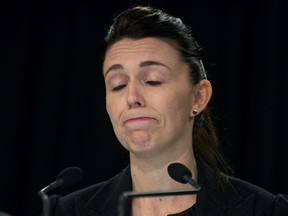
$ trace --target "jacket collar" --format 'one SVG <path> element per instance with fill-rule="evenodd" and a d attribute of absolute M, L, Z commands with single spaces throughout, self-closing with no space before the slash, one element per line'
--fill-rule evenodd
<path fill-rule="evenodd" d="M 194 207 L 197 215 L 214 216 L 222 215 L 223 216 L 237 216 L 244 215 L 246 216 L 253 215 L 253 208 L 255 200 L 255 195 L 251 194 L 245 197 L 241 197 L 233 185 L 228 182 L 223 186 L 220 185 L 215 176 L 202 162 L 198 167 L 198 177 L 201 188 L 197 195 L 197 201 Z M 78 211 L 76 215 L 91 216 L 117 216 L 118 198 L 124 191 L 132 191 L 132 184 L 130 172 L 130 166 L 128 166 L 114 178 L 105 183 L 104 187 L 99 191 L 86 203 L 79 199 L 75 203 L 77 211 Z M 128 203 L 126 213 L 131 209 L 131 205 Z M 105 196 L 107 200 L 100 200 Z"/>

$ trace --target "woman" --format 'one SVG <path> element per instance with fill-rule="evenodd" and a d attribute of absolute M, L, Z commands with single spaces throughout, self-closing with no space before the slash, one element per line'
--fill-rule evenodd
<path fill-rule="evenodd" d="M 110 28 L 106 37 L 107 47 L 103 64 L 103 72 L 106 89 L 106 107 L 116 135 L 121 144 L 129 151 L 130 161 L 129 166 L 116 176 L 104 182 L 96 184 L 63 197 L 52 197 L 54 215 L 102 215 L 113 216 L 118 214 L 117 209 L 119 196 L 126 191 L 145 192 L 156 191 L 182 190 L 191 188 L 191 184 L 183 184 L 171 178 L 167 171 L 169 165 L 176 162 L 183 164 L 191 171 L 193 179 L 201 185 L 201 190 L 195 194 L 190 194 L 178 196 L 160 196 L 133 199 L 127 207 L 129 215 L 137 216 L 186 215 L 288 215 L 288 203 L 286 195 L 274 195 L 256 186 L 242 180 L 230 177 L 229 168 L 221 154 L 208 105 L 212 92 L 212 87 L 208 79 L 199 55 L 200 49 L 187 26 L 183 24 L 181 20 L 155 8 L 136 6 L 119 14 Z"/>

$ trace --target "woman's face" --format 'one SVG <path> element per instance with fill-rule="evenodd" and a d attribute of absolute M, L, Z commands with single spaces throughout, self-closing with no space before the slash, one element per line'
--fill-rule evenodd
<path fill-rule="evenodd" d="M 170 45 L 166 42 L 162 40 L 154 38 L 146 38 L 137 40 L 123 39 L 114 44 L 106 53 L 103 67 L 106 89 L 106 107 L 116 135 L 122 145 L 133 154 L 143 155 L 147 154 L 151 155 L 159 153 L 170 152 L 184 151 L 191 147 L 192 143 L 192 132 L 193 118 L 191 115 L 195 99 L 195 89 L 189 79 L 188 65 L 182 61 L 178 52 Z"/>

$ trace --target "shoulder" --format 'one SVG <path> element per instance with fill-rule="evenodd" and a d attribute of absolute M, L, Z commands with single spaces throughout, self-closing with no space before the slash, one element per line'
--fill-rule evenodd
<path fill-rule="evenodd" d="M 288 197 L 284 194 L 274 194 L 248 181 L 221 173 L 215 173 L 215 171 L 203 163 L 198 166 L 198 180 L 201 186 L 201 189 L 198 194 L 198 206 L 199 212 L 204 215 L 243 215 L 266 216 L 288 216 Z"/>
<path fill-rule="evenodd" d="M 117 178 L 115 177 L 114 177 L 110 179 L 109 180 L 97 183 L 86 187 L 65 195 L 63 196 L 57 194 L 53 195 L 49 198 L 50 202 L 51 213 L 52 211 L 54 216 L 55 215 L 74 215 L 74 211 L 76 207 L 77 209 L 79 205 L 80 204 L 86 205 L 93 197 L 98 197 L 100 193 L 102 195 L 101 191 L 104 191 L 110 194 L 109 189 L 110 191 L 113 184 L 112 182 Z"/>
<path fill-rule="evenodd" d="M 284 194 L 274 194 L 265 189 L 245 180 L 233 177 L 228 177 L 229 181 L 228 185 L 232 185 L 233 190 L 237 190 L 236 191 L 242 198 L 253 197 L 254 197 L 254 204 L 255 212 L 262 212 L 265 208 L 270 214 L 267 215 L 277 215 L 281 216 L 288 215 L 288 195 Z"/>
<path fill-rule="evenodd" d="M 233 177 L 229 176 L 231 177 L 228 177 L 228 184 L 231 184 L 237 191 L 237 192 L 243 196 L 244 196 L 248 195 L 252 193 L 258 196 L 258 197 L 262 197 L 264 199 L 273 199 L 275 195 L 268 191 L 252 183 L 239 178 Z"/>
<path fill-rule="evenodd" d="M 104 206 L 113 206 L 118 201 L 118 197 L 125 189 L 130 187 L 130 175 L 129 168 L 127 167 L 120 172 L 120 173 L 105 181 L 99 182 L 68 194 L 64 196 L 56 195 L 51 196 L 50 199 L 51 211 L 58 213 L 55 215 L 74 215 L 76 209 L 84 207 L 93 206 L 96 208 L 100 209 Z M 65 212 L 65 214 L 62 214 L 62 211 Z M 124 186 L 120 188 L 119 185 Z"/>

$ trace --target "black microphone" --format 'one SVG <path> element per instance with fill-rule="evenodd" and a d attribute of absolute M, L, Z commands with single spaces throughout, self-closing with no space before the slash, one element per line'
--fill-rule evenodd
<path fill-rule="evenodd" d="M 176 181 L 183 184 L 188 183 L 197 190 L 200 190 L 201 188 L 199 184 L 194 180 L 192 178 L 192 174 L 190 170 L 184 165 L 180 163 L 173 163 L 168 166 L 168 172 L 170 177 Z"/>
<path fill-rule="evenodd" d="M 185 184 L 183 183 L 188 183 L 192 185 L 194 187 L 191 189 L 173 190 L 142 192 L 127 191 L 122 193 L 119 198 L 118 203 L 118 216 L 125 216 L 125 211 L 127 198 L 128 199 L 143 197 L 162 196 L 182 195 L 195 194 L 201 189 L 201 188 L 199 184 L 195 182 L 192 178 L 192 174 L 188 168 L 182 164 L 178 163 L 174 163 L 169 165 L 167 170 L 170 177 L 176 181 Z"/>
<path fill-rule="evenodd" d="M 50 216 L 50 205 L 49 196 L 46 194 L 57 188 L 62 187 L 68 188 L 74 185 L 80 181 L 82 177 L 82 171 L 83 170 L 78 167 L 68 167 L 63 170 L 57 175 L 56 180 L 40 190 L 38 193 L 42 200 L 42 216 Z"/>

